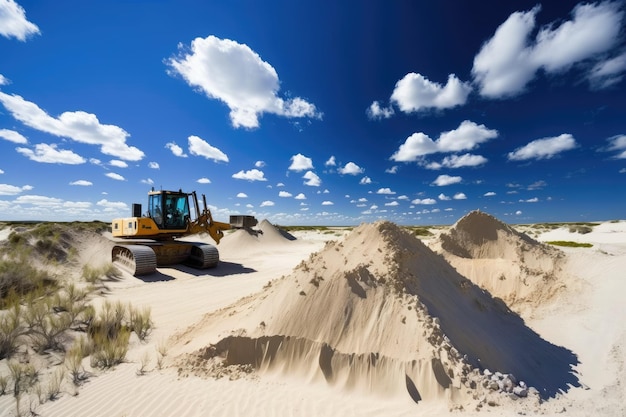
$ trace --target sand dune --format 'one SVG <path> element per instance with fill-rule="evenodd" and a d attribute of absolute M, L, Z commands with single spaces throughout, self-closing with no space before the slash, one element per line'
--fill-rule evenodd
<path fill-rule="evenodd" d="M 582 236 L 559 228 L 532 239 L 485 213 L 471 212 L 426 245 L 399 226 L 383 221 L 334 234 L 297 232 L 287 236 L 268 222 L 260 222 L 261 235 L 238 231 L 226 235 L 219 246 L 221 262 L 217 268 L 201 271 L 182 266 L 159 268 L 156 275 L 140 279 L 125 274 L 93 300 L 96 306 L 105 300 L 131 302 L 137 306 L 150 306 L 156 327 L 146 343 L 132 337 L 126 362 L 107 372 L 89 368 L 88 358 L 83 363 L 92 375 L 76 392 L 68 382 L 60 398 L 40 404 L 31 397 L 34 410 L 41 416 L 95 415 L 100 416 L 302 415 L 306 416 L 451 415 L 517 415 L 625 415 L 626 395 L 622 383 L 626 353 L 625 306 L 626 222 L 607 223 Z M 92 236 L 80 247 L 77 266 L 102 263 L 109 259 L 110 242 Z M 550 240 L 586 240 L 594 242 L 594 248 L 554 248 L 539 242 Z M 0 395 L 0 416 L 14 415 L 12 395 Z M 168 347 L 164 365 L 157 368 L 157 346 Z M 150 358 L 145 375 L 136 373 L 145 357 Z M 192 240 L 211 241 L 207 236 L 199 235 Z M 0 374 L 7 364 L 0 360 Z"/>

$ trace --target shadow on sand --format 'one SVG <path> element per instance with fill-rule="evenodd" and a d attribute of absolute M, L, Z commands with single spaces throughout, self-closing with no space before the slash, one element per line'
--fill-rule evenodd
<path fill-rule="evenodd" d="M 178 265 L 171 267 L 182 272 L 198 277 L 204 276 L 221 277 L 225 277 L 233 275 L 253 273 L 257 271 L 255 269 L 247 267 L 239 263 L 224 261 L 220 261 L 217 267 L 205 269 L 197 269 L 184 265 Z M 158 273 L 153 275 L 160 274 Z"/>
<path fill-rule="evenodd" d="M 157 270 L 157 271 L 151 274 L 138 276 L 136 278 L 142 281 L 147 283 L 160 282 L 164 282 L 174 280 L 174 277 L 165 274 Z"/>
<path fill-rule="evenodd" d="M 417 295 L 427 308 L 430 314 L 439 319 L 441 329 L 459 351 L 467 355 L 468 361 L 478 368 L 512 374 L 517 378 L 536 388 L 544 399 L 555 397 L 558 393 L 566 392 L 572 387 L 581 387 L 575 367 L 580 363 L 576 354 L 567 348 L 550 343 L 526 325 L 521 317 L 509 309 L 503 301 L 495 297 L 455 271 L 439 255 L 431 260 L 441 271 L 447 269 L 451 279 L 446 284 L 457 282 L 456 288 L 443 286 L 438 275 L 419 274 L 423 278 L 406 289 L 408 293 Z M 416 264 L 414 270 L 420 269 Z"/>

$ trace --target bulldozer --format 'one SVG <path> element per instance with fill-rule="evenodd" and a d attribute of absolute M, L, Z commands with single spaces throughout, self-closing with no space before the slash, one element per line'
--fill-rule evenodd
<path fill-rule="evenodd" d="M 255 234 L 260 232 L 253 229 L 258 223 L 254 216 L 244 215 L 231 215 L 229 223 L 214 221 L 211 213 L 207 206 L 205 194 L 202 195 L 203 209 L 200 209 L 196 192 L 186 193 L 181 190 L 177 191 L 156 190 L 152 189 L 148 194 L 148 207 L 146 215 L 142 214 L 141 204 L 132 204 L 132 217 L 115 219 L 111 223 L 111 232 L 115 242 L 112 251 L 112 263 L 136 276 L 147 275 L 155 272 L 157 267 L 178 264 L 184 264 L 199 269 L 215 267 L 219 262 L 219 253 L 216 247 L 211 244 L 178 240 L 178 238 L 200 233 L 208 233 L 217 245 L 224 235 L 224 230 L 243 229 Z M 190 202 L 195 210 L 192 217 Z"/>

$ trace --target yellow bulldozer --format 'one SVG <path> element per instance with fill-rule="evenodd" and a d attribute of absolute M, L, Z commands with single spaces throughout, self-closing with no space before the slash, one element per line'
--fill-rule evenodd
<path fill-rule="evenodd" d="M 156 192 L 153 188 L 148 194 L 148 207 L 146 215 L 142 214 L 141 204 L 132 204 L 132 217 L 116 219 L 112 221 L 111 229 L 115 244 L 112 249 L 112 263 L 136 276 L 154 273 L 157 267 L 178 264 L 185 264 L 195 268 L 202 269 L 216 266 L 219 261 L 219 253 L 216 247 L 210 244 L 177 240 L 178 238 L 200 233 L 208 233 L 217 245 L 223 236 L 223 231 L 233 229 L 245 229 L 251 233 L 260 233 L 252 228 L 258 223 L 254 216 L 244 215 L 231 215 L 229 223 L 215 222 L 207 205 L 205 195 L 202 195 L 204 209 L 200 210 L 196 192 L 170 191 L 160 190 Z M 191 212 L 190 199 L 195 210 Z"/>

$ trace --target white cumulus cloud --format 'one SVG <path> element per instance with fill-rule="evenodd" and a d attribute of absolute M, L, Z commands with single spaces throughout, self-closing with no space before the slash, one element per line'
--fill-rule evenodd
<path fill-rule="evenodd" d="M 435 153 L 445 153 L 466 151 L 474 149 L 483 143 L 498 136 L 498 131 L 493 129 L 489 129 L 483 125 L 479 125 L 469 120 L 465 120 L 460 124 L 458 128 L 450 131 L 442 132 L 437 140 L 433 141 L 430 137 L 421 132 L 414 133 L 409 137 L 389 159 L 399 162 L 409 162 L 416 161 L 423 156 Z M 447 163 L 459 163 L 459 159 L 455 160 L 451 160 Z M 461 159 L 460 162 L 467 162 L 467 156 L 465 160 Z"/>
<path fill-rule="evenodd" d="M 125 179 L 122 175 L 115 173 L 114 173 L 110 172 L 112 173 L 107 173 L 104 175 L 112 179 L 119 181 L 125 181 Z"/>
<path fill-rule="evenodd" d="M 309 170 L 314 168 L 311 158 L 305 156 L 299 153 L 298 154 L 291 156 L 291 164 L 288 169 L 292 171 L 300 172 L 301 171 Z"/>
<path fill-rule="evenodd" d="M 25 41 L 30 35 L 40 34 L 39 28 L 31 22 L 27 20 L 25 10 L 13 0 L 0 0 L 0 35 L 9 38 L 14 37 L 21 41 Z"/>
<path fill-rule="evenodd" d="M 56 145 L 52 144 L 36 144 L 34 149 L 20 147 L 16 148 L 16 151 L 22 154 L 35 162 L 59 164 L 78 165 L 87 162 L 84 158 L 70 150 L 59 150 Z"/>
<path fill-rule="evenodd" d="M 211 35 L 205 38 L 198 37 L 192 41 L 190 48 L 179 44 L 180 56 L 171 58 L 168 62 L 170 73 L 176 73 L 182 76 L 191 87 L 200 89 L 210 98 L 222 101 L 229 107 L 231 123 L 235 127 L 255 128 L 259 126 L 259 117 L 266 112 L 290 118 L 321 118 L 321 114 L 313 104 L 299 97 L 284 99 L 279 96 L 280 82 L 276 70 L 247 45 L 228 39 L 221 39 Z"/>
<path fill-rule="evenodd" d="M 279 197 L 286 198 L 292 197 L 292 194 L 286 191 L 280 191 L 279 193 Z"/>
<path fill-rule="evenodd" d="M 228 156 L 220 150 L 218 148 L 214 147 L 201 138 L 192 134 L 188 139 L 189 151 L 191 155 L 201 156 L 207 159 L 212 160 L 216 162 L 229 162 Z"/>
<path fill-rule="evenodd" d="M 30 204 L 45 207 L 60 207 L 64 201 L 62 199 L 54 197 L 43 196 L 37 195 L 26 195 L 24 196 L 20 196 L 15 199 L 15 202 L 19 204 Z"/>
<path fill-rule="evenodd" d="M 181 147 L 174 142 L 169 142 L 164 146 L 172 152 L 172 154 L 178 157 L 184 157 L 184 158 L 188 157 L 188 156 Z"/>
<path fill-rule="evenodd" d="M 440 175 L 434 180 L 432 184 L 438 186 L 446 186 L 459 183 L 462 181 L 462 177 L 458 176 L 451 176 L 447 175 L 443 174 L 445 175 Z"/>
<path fill-rule="evenodd" d="M 360 167 L 356 164 L 353 162 L 348 162 L 345 166 L 338 169 L 339 174 L 356 175 L 364 173 L 364 169 Z"/>
<path fill-rule="evenodd" d="M 144 153 L 136 147 L 130 146 L 125 142 L 130 134 L 118 126 L 101 124 L 96 115 L 81 111 L 65 112 L 56 118 L 49 115 L 34 103 L 25 100 L 19 95 L 10 95 L 0 92 L 0 101 L 15 119 L 34 129 L 60 137 L 68 138 L 81 143 L 100 146 L 100 151 L 104 154 L 116 157 L 123 160 L 132 161 L 138 161 L 144 157 Z"/>
<path fill-rule="evenodd" d="M 470 84 L 459 80 L 454 74 L 450 74 L 445 85 L 430 81 L 422 75 L 417 73 L 408 73 L 402 79 L 397 82 L 391 97 L 391 102 L 397 105 L 402 112 L 409 113 L 433 108 L 438 109 L 452 108 L 456 106 L 465 104 L 472 89 Z"/>
<path fill-rule="evenodd" d="M 111 160 L 109 163 L 109 165 L 114 166 L 120 168 L 127 168 L 128 166 L 129 165 L 125 162 L 120 160 Z"/>
<path fill-rule="evenodd" d="M 94 184 L 90 181 L 86 180 L 78 180 L 69 183 L 70 185 L 81 186 L 91 186 Z"/>
<path fill-rule="evenodd" d="M 6 129 L 0 129 L 0 138 L 2 138 L 15 143 L 22 144 L 27 144 L 28 142 L 27 138 L 22 135 L 18 132 L 12 130 Z"/>
<path fill-rule="evenodd" d="M 431 205 L 436 204 L 436 200 L 431 198 L 427 198 L 425 199 L 415 199 L 411 201 L 412 204 L 421 205 Z"/>
<path fill-rule="evenodd" d="M 304 183 L 305 185 L 310 186 L 320 186 L 322 182 L 319 176 L 313 172 L 311 171 L 307 171 L 303 176 L 303 177 L 306 181 Z"/>
<path fill-rule="evenodd" d="M 264 200 L 260 205 L 260 207 L 270 207 L 275 205 L 275 203 L 273 201 L 269 200 Z"/>
<path fill-rule="evenodd" d="M 262 171 L 256 169 L 252 169 L 244 172 L 243 170 L 242 170 L 232 175 L 232 178 L 245 180 L 252 181 L 267 181 Z"/>
<path fill-rule="evenodd" d="M 126 210 L 128 209 L 128 205 L 126 203 L 122 202 L 112 202 L 105 199 L 104 199 L 97 201 L 96 205 L 104 207 L 105 209 L 114 210 Z"/>
<path fill-rule="evenodd" d="M 618 152 L 615 158 L 620 159 L 626 159 L 626 135 L 617 135 L 612 137 L 608 138 L 609 145 L 607 149 L 609 151 L 616 151 Z"/>
<path fill-rule="evenodd" d="M 32 189 L 32 187 L 30 186 L 26 186 L 20 187 L 7 184 L 0 184 L 0 195 L 16 195 L 24 191 L 28 191 Z"/>
<path fill-rule="evenodd" d="M 620 55 L 597 63 L 590 71 L 588 75 L 588 79 L 590 84 L 593 89 L 604 89 L 616 84 L 622 80 L 625 72 L 626 72 L 626 52 Z"/>
<path fill-rule="evenodd" d="M 431 169 L 437 170 L 443 168 L 451 168 L 474 167 L 479 166 L 485 164 L 488 160 L 484 156 L 466 153 L 462 155 L 454 155 L 446 156 L 440 163 L 436 162 L 432 162 L 426 165 L 426 168 Z"/>
<path fill-rule="evenodd" d="M 378 101 L 374 101 L 368 108 L 366 112 L 369 118 L 374 119 L 390 118 L 395 112 L 392 106 L 386 107 L 382 107 Z"/>
<path fill-rule="evenodd" d="M 574 138 L 571 134 L 561 134 L 560 136 L 538 139 L 533 141 L 523 146 L 516 149 L 512 152 L 508 153 L 508 160 L 521 161 L 532 159 L 549 159 L 562 152 L 576 148 L 577 144 Z"/>
<path fill-rule="evenodd" d="M 496 31 L 493 37 L 484 44 L 474 60 L 472 72 L 475 82 L 479 87 L 480 94 L 487 97 L 498 98 L 516 95 L 522 92 L 539 71 L 543 70 L 548 74 L 557 74 L 568 70 L 578 63 L 597 62 L 593 68 L 587 70 L 592 78 L 602 77 L 603 70 L 613 77 L 625 67 L 618 62 L 608 63 L 616 57 L 606 57 L 607 53 L 621 41 L 619 36 L 623 14 L 620 3 L 607 1 L 590 4 L 579 3 L 572 12 L 572 19 L 561 23 L 551 23 L 539 29 L 534 39 L 532 35 L 536 25 L 536 15 L 541 11 L 538 5 L 529 11 L 513 13 Z"/>

